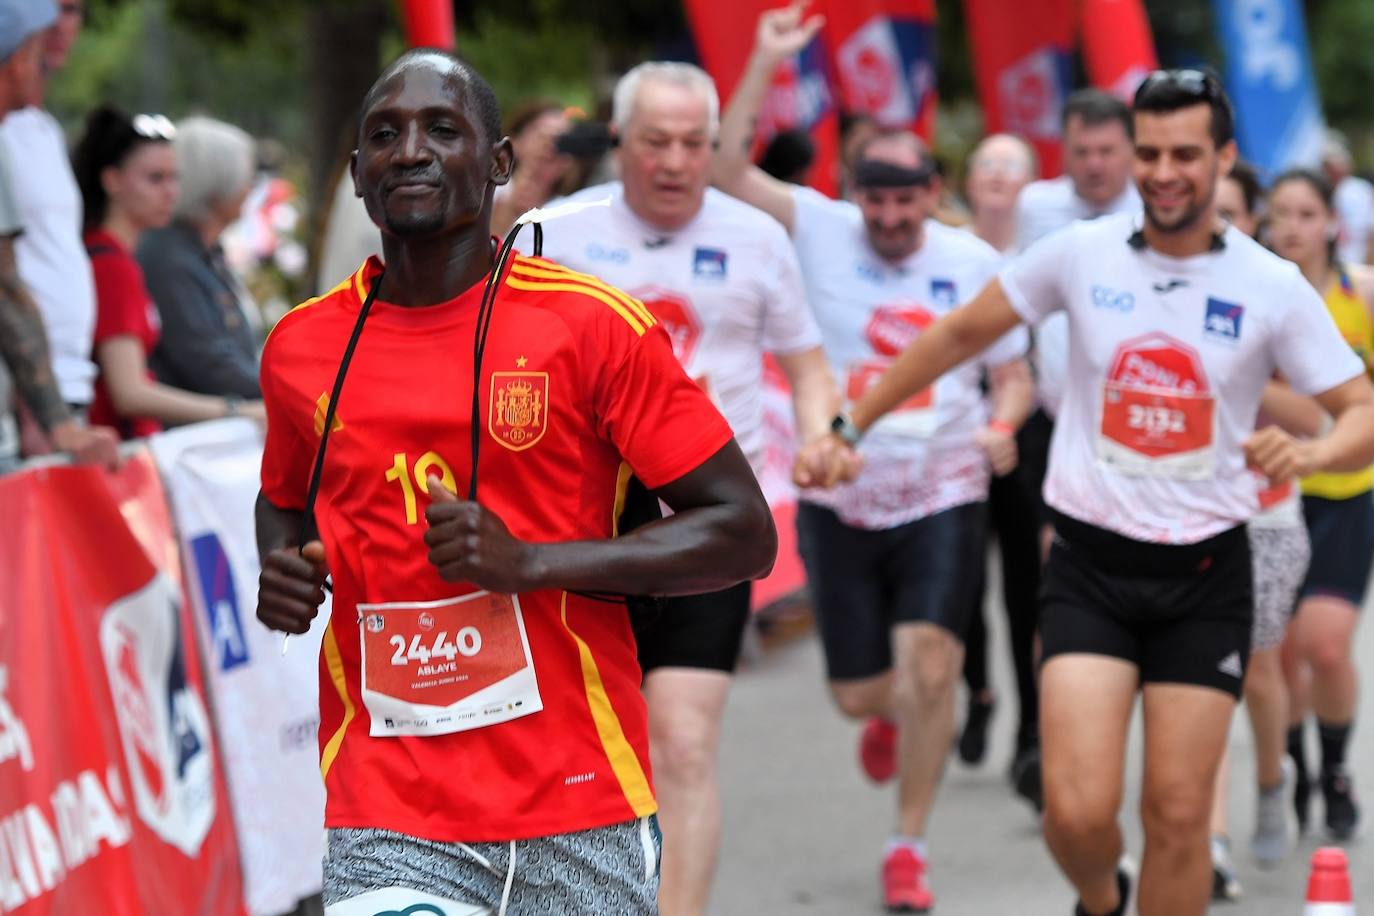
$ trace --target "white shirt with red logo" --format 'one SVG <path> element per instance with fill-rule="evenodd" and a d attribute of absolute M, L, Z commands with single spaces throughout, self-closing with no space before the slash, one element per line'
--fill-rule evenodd
<path fill-rule="evenodd" d="M 1068 385 L 1056 423 L 1044 493 L 1048 504 L 1069 516 L 1144 542 L 1193 543 L 1250 520 L 1259 509 L 1258 488 L 1246 468 L 1242 446 L 1254 429 L 1263 386 L 1278 370 L 1299 393 L 1316 395 L 1360 375 L 1364 368 L 1339 335 L 1320 298 L 1295 267 L 1232 228 L 1226 229 L 1222 250 L 1179 259 L 1128 244 L 1140 217 L 1124 214 L 1078 224 L 1044 239 L 1005 267 L 999 278 L 1014 308 L 1029 323 L 1063 309 L 1070 326 Z"/>
<path fill-rule="evenodd" d="M 1024 250 L 1038 240 L 1079 220 L 1088 220 L 1119 213 L 1140 213 L 1142 205 L 1135 183 L 1129 181 L 1121 194 L 1104 206 L 1095 206 L 1078 195 L 1070 178 L 1066 175 L 1029 183 L 1018 196 L 1016 208 L 1017 250 Z M 1043 321 L 1035 330 L 1033 353 L 1038 403 L 1052 417 L 1056 416 L 1063 398 L 1066 384 L 1068 353 L 1067 319 L 1061 314 L 1055 314 Z"/>
<path fill-rule="evenodd" d="M 793 189 L 796 211 L 793 236 L 826 352 L 848 402 L 856 399 L 875 382 L 897 355 L 936 319 L 974 297 L 995 275 L 1002 256 L 975 236 L 927 218 L 920 249 L 898 264 L 885 261 L 869 247 L 860 209 L 852 203 L 832 200 L 808 188 Z M 849 526 L 875 530 L 896 527 L 953 507 L 986 499 L 990 475 L 987 459 L 974 436 L 987 423 L 988 411 L 980 386 L 983 370 L 1024 358 L 1029 342 L 1024 328 L 1016 328 L 979 357 L 955 368 L 873 425 L 859 446 L 865 463 L 858 480 L 830 491 L 808 490 L 802 498 L 830 508 Z"/>
<path fill-rule="evenodd" d="M 609 198 L 610 207 L 594 207 L 549 221 L 545 228 L 543 256 L 577 271 L 594 275 L 641 300 L 668 330 L 677 356 L 690 377 L 698 382 L 718 405 L 755 470 L 759 474 L 766 445 L 764 422 L 764 354 L 792 355 L 820 346 L 820 336 L 806 300 L 796 255 L 782 226 L 767 214 L 714 189 L 707 189 L 701 210 L 686 227 L 667 233 L 640 220 L 626 204 L 620 182 L 586 188 L 566 200 L 584 203 Z"/>

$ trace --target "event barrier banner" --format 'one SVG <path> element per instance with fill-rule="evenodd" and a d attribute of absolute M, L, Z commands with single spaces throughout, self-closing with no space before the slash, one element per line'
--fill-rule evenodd
<path fill-rule="evenodd" d="M 1226 61 L 1225 81 L 1237 115 L 1237 137 L 1242 155 L 1269 178 L 1292 166 L 1316 166 L 1324 134 L 1324 123 L 1307 40 L 1303 6 L 1299 0 L 1214 0 L 1213 5 Z"/>
<path fill-rule="evenodd" d="M 259 566 L 254 531 L 253 508 L 259 484 L 263 440 L 258 426 L 245 418 L 192 425 L 153 437 L 149 442 L 168 493 L 187 569 L 189 594 L 200 637 L 237 832 L 241 842 L 245 899 L 253 916 L 270 916 L 292 910 L 299 900 L 321 891 L 322 877 L 324 791 L 318 764 L 318 659 L 328 602 L 306 636 L 292 638 L 287 655 L 282 654 L 282 637 L 256 621 L 255 612 Z"/>
<path fill-rule="evenodd" d="M 1018 134 L 1034 146 L 1040 159 L 1042 177 L 1054 177 L 1062 170 L 1061 117 L 1064 101 L 1072 84 L 1071 57 L 1074 35 L 1074 0 L 965 0 L 979 96 L 985 115 L 985 130 L 990 133 L 1004 131 Z"/>
<path fill-rule="evenodd" d="M 1080 30 L 1085 69 L 1092 84 L 1130 102 L 1138 85 L 1148 73 L 1158 67 L 1152 34 L 1147 15 L 1141 0 L 1082 0 Z"/>
<path fill-rule="evenodd" d="M 825 0 L 826 33 L 834 53 L 834 70 L 846 112 L 868 115 L 884 127 L 912 129 L 928 140 L 933 136 L 936 107 L 935 0 Z"/>
<path fill-rule="evenodd" d="M 799 129 L 809 132 L 816 152 L 807 183 L 823 193 L 834 196 L 838 188 L 839 138 L 837 113 L 829 72 L 829 56 L 823 33 L 776 71 L 761 110 L 754 151 L 756 158 L 770 139 L 782 130 Z M 685 6 L 701 62 L 716 83 L 723 109 L 729 100 L 748 62 L 761 13 L 780 5 L 776 0 L 686 0 Z"/>
<path fill-rule="evenodd" d="M 135 916 L 189 914 L 236 916 L 244 912 L 238 853 L 219 764 L 166 501 L 150 456 L 142 449 L 115 475 L 93 468 L 58 467 L 29 470 L 0 478 L 0 552 L 5 568 L 0 580 L 0 913 Z"/>

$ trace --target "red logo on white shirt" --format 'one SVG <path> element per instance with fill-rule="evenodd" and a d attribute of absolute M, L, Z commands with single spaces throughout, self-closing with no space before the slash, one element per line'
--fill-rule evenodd
<path fill-rule="evenodd" d="M 879 306 L 874 312 L 865 330 L 867 340 L 877 354 L 890 357 L 896 356 L 924 330 L 934 323 L 936 316 L 922 306 Z"/>
<path fill-rule="evenodd" d="M 644 304 L 669 334 L 675 356 L 683 366 L 689 365 L 702 332 L 702 324 L 688 298 L 675 292 L 656 287 L 647 287 L 633 291 L 632 295 Z"/>
<path fill-rule="evenodd" d="M 1121 344 L 1114 358 L 1103 393 L 1099 458 L 1124 473 L 1161 475 L 1185 479 L 1198 479 L 1210 475 L 1212 469 L 1215 405 L 1199 353 L 1187 345 L 1165 334 L 1152 334 Z"/>

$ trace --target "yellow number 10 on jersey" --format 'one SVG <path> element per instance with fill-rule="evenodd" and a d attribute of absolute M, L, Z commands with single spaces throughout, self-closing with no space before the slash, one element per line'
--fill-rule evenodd
<path fill-rule="evenodd" d="M 392 466 L 385 473 L 386 482 L 398 482 L 403 494 L 407 524 L 414 525 L 418 523 L 418 514 L 416 486 L 425 494 L 429 493 L 429 477 L 432 472 L 441 478 L 444 487 L 456 494 L 456 479 L 450 467 L 445 460 L 434 451 L 427 451 L 415 461 L 413 468 L 409 466 L 407 453 L 394 453 Z"/>

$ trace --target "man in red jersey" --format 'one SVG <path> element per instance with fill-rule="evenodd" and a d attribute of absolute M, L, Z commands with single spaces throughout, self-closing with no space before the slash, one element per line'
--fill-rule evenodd
<path fill-rule="evenodd" d="M 707 592 L 768 572 L 777 541 L 765 502 L 726 422 L 678 366 L 667 336 L 643 304 L 598 280 L 543 260 L 515 256 L 499 279 L 474 407 L 474 340 L 484 283 L 498 262 L 489 230 L 493 189 L 508 180 L 513 156 L 486 80 L 450 54 L 410 51 L 384 72 L 365 99 L 353 167 L 356 190 L 383 233 L 384 263 L 372 259 L 338 288 L 297 308 L 279 323 L 263 352 L 262 381 L 269 422 L 257 516 L 263 570 L 257 616 L 287 634 L 305 632 L 320 603 L 325 573 L 333 574 L 334 614 L 324 637 L 321 670 L 321 765 L 327 791 L 324 901 L 336 916 L 430 905 L 448 912 L 655 912 L 658 846 L 640 677 L 627 610 L 592 594 L 667 595 Z M 619 531 L 632 476 L 675 511 L 670 518 Z M 321 537 L 297 551 L 317 447 L 328 420 L 330 437 L 313 514 Z M 329 400 L 342 355 L 369 292 L 374 294 L 330 422 Z M 453 495 L 471 473 L 473 414 L 478 421 L 480 504 Z"/>

